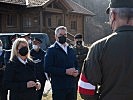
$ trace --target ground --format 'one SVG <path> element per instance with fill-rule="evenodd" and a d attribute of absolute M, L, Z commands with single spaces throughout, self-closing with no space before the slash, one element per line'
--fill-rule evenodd
<path fill-rule="evenodd" d="M 52 100 L 52 90 L 50 89 L 51 87 L 51 85 L 49 81 L 46 81 L 45 87 L 46 86 L 44 89 L 44 91 L 45 95 L 43 95 L 43 99 L 41 100 Z M 77 100 L 82 100 L 79 94 L 78 95 Z"/>
<path fill-rule="evenodd" d="M 52 97 L 50 92 L 48 95 L 44 97 L 44 95 L 42 100 L 52 100 Z M 77 100 L 84 100 L 80 98 L 80 96 L 79 94 Z"/>

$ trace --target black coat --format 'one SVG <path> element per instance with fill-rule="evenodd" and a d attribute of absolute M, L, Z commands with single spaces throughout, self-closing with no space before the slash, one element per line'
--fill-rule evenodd
<path fill-rule="evenodd" d="M 36 81 L 35 70 L 34 64 L 31 60 L 27 60 L 29 61 L 25 64 L 21 63 L 16 56 L 13 60 L 14 61 L 10 61 L 7 65 L 5 72 L 4 81 L 5 86 L 9 91 L 10 89 L 10 100 L 37 100 L 36 89 L 35 87 L 31 88 L 27 88 L 27 82 L 30 81 Z"/>
<path fill-rule="evenodd" d="M 66 55 L 65 51 L 56 43 L 52 45 L 48 50 L 46 54 L 45 61 L 45 70 L 46 72 L 51 74 L 51 80 L 52 88 L 53 90 L 68 89 L 76 88 L 76 78 L 72 76 L 66 74 L 66 69 L 71 68 L 73 68 L 78 69 L 77 60 L 76 61 L 76 56 L 73 49 L 72 48 L 68 46 L 67 49 L 67 53 Z"/>
<path fill-rule="evenodd" d="M 0 56 L 0 88 L 2 86 L 2 82 L 3 78 L 4 70 L 3 68 L 5 64 L 4 63 L 4 55 L 5 51 L 4 50 Z"/>
<path fill-rule="evenodd" d="M 36 75 L 38 80 L 39 78 L 39 80 L 44 82 L 45 80 L 46 82 L 46 77 L 44 71 L 44 57 L 46 52 L 44 50 L 40 49 L 39 50 L 38 52 L 33 49 L 32 49 L 30 53 L 30 54 L 32 57 L 32 58 L 36 64 Z"/>
<path fill-rule="evenodd" d="M 9 61 L 11 53 L 11 50 L 5 50 L 4 58 L 4 62 L 6 66 Z"/>

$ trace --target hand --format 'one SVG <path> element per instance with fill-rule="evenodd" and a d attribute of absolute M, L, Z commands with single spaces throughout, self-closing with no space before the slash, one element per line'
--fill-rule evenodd
<path fill-rule="evenodd" d="M 69 75 L 73 75 L 73 72 L 75 72 L 75 68 L 68 68 L 70 69 L 66 69 L 66 74 Z"/>
<path fill-rule="evenodd" d="M 76 77 L 79 75 L 78 69 L 77 71 L 76 69 L 73 73 L 73 76 Z"/>
<path fill-rule="evenodd" d="M 36 89 L 36 90 L 40 90 L 41 88 L 41 83 L 40 82 L 36 82 L 36 87 L 35 85 Z"/>
<path fill-rule="evenodd" d="M 27 84 L 27 88 L 31 88 L 36 86 L 36 83 L 33 81 L 28 81 Z"/>

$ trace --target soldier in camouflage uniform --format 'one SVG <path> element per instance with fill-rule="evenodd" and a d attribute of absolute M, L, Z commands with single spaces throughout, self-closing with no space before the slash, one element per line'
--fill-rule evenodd
<path fill-rule="evenodd" d="M 77 86 L 76 91 L 78 87 L 78 83 L 80 75 L 82 68 L 83 63 L 85 58 L 86 58 L 88 52 L 88 48 L 87 47 L 83 45 L 83 38 L 82 34 L 78 33 L 80 34 L 76 34 L 74 38 L 75 44 L 75 46 L 73 47 L 76 54 L 77 62 L 78 62 L 79 74 L 77 77 L 77 81 L 76 79 L 77 84 L 75 85 L 77 85 L 76 88 Z M 74 95 L 77 95 L 77 91 L 76 94 Z"/>
<path fill-rule="evenodd" d="M 88 47 L 84 46 L 83 43 L 83 38 L 82 34 L 79 33 L 75 35 L 74 39 L 75 43 L 74 50 L 75 51 L 78 63 L 78 65 L 80 69 L 79 70 L 81 74 L 81 72 L 82 66 L 85 58 L 86 58 L 88 51 Z M 80 75 L 80 74 L 79 73 L 79 75 Z"/>

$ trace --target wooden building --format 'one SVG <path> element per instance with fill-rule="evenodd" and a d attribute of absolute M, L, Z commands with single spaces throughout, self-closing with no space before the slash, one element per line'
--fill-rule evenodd
<path fill-rule="evenodd" d="M 95 14 L 78 4 L 71 0 L 0 0 L 0 33 L 8 33 L 12 32 L 17 33 L 19 32 L 24 33 L 24 32 L 29 33 L 35 33 L 33 32 L 40 33 L 48 33 L 48 35 L 53 36 L 54 36 L 54 29 L 58 26 L 63 25 L 67 27 L 68 28 L 68 32 L 74 35 L 74 34 L 79 33 L 84 33 L 84 24 L 86 16 L 90 16 L 91 17 L 95 15 Z"/>

